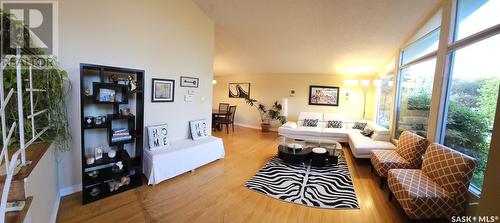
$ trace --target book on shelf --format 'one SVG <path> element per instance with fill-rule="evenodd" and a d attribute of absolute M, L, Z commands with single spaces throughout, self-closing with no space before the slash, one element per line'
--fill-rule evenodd
<path fill-rule="evenodd" d="M 121 128 L 119 129 L 113 129 L 113 133 L 128 133 L 129 131 L 130 130 L 125 128 Z"/>
<path fill-rule="evenodd" d="M 132 137 L 128 129 L 124 128 L 120 128 L 122 129 L 115 129 L 112 131 L 112 135 L 111 142 L 118 142 L 127 141 L 131 139 L 132 139 Z"/>
<path fill-rule="evenodd" d="M 129 136 L 114 137 L 112 137 L 111 142 L 118 142 L 127 141 L 133 138 L 132 137 L 131 135 L 127 135 Z"/>

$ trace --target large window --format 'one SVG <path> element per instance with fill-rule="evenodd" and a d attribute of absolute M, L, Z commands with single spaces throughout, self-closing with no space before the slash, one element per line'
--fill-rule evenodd
<path fill-rule="evenodd" d="M 377 94 L 378 92 L 377 109 L 377 116 L 376 120 L 377 124 L 378 124 L 387 128 L 389 128 L 390 115 L 391 111 L 392 99 L 393 78 L 393 74 L 390 74 L 390 76 L 378 80 L 378 87 Z"/>
<path fill-rule="evenodd" d="M 430 108 L 433 81 L 435 70 L 436 59 L 431 59 L 402 69 L 400 72 L 399 95 L 399 103 L 397 113 L 396 134 L 396 138 L 399 138 L 399 136 L 403 131 L 408 130 L 416 133 L 424 137 L 426 137 L 428 126 L 428 120 Z"/>
<path fill-rule="evenodd" d="M 438 28 L 430 33 L 421 38 L 402 51 L 401 60 L 401 64 L 406 64 L 421 57 L 426 55 L 427 54 L 437 51 L 438 48 L 440 31 Z"/>
<path fill-rule="evenodd" d="M 457 16 L 456 23 L 455 40 L 459 40 L 463 38 L 471 35 L 483 30 L 491 27 L 495 25 L 500 24 L 500 18 L 499 14 L 500 10 L 500 0 L 459 0 L 457 6 Z"/>
<path fill-rule="evenodd" d="M 447 96 L 444 126 L 441 142 L 447 146 L 476 158 L 477 166 L 473 175 L 472 186 L 480 192 L 483 184 L 483 176 L 486 166 L 498 97 L 500 80 L 500 63 L 498 63 L 498 49 L 500 49 L 500 34 L 472 44 L 451 53 L 452 60 L 449 86 Z M 500 23 L 500 17 L 494 16 L 500 7 L 500 0 L 490 1 L 462 1 L 458 1 L 455 39 L 458 40 Z"/>

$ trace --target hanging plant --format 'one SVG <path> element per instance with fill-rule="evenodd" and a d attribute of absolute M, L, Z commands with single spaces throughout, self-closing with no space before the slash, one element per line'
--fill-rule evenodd
<path fill-rule="evenodd" d="M 51 58 L 51 62 L 42 67 L 32 67 L 32 88 L 40 90 L 33 93 L 33 101 L 31 102 L 30 92 L 24 89 L 29 89 L 29 67 L 22 63 L 21 72 L 22 86 L 23 90 L 21 93 L 23 98 L 22 103 L 24 118 L 24 124 L 25 142 L 31 140 L 33 136 L 40 132 L 46 127 L 49 129 L 36 141 L 53 143 L 57 151 L 64 152 L 70 149 L 69 144 L 71 140 L 71 136 L 69 132 L 67 114 L 67 108 L 65 102 L 65 97 L 71 88 L 71 85 L 67 78 L 69 74 L 60 67 L 55 58 Z M 19 123 L 17 100 L 17 79 L 16 64 L 5 60 L 2 54 L 2 63 L 7 63 L 3 71 L 4 96 L 6 96 L 11 89 L 15 90 L 5 109 L 6 127 L 5 132 L 8 133 L 13 122 Z M 9 146 L 18 146 L 20 137 L 19 126 L 18 126 L 9 142 Z M 34 117 L 35 129 L 32 128 L 32 120 L 27 118 L 31 113 L 31 103 L 33 106 L 33 113 L 44 110 L 47 112 Z M 0 9 L 0 13 L 4 27 L 8 21 L 14 21 L 11 14 L 3 13 Z M 39 55 L 32 55 L 23 53 L 21 60 L 27 61 Z M 16 22 L 16 27 L 20 27 L 26 30 L 25 26 Z M 0 141 L 1 145 L 5 142 Z M 0 136 L 2 130 L 0 127 Z M 4 137 L 0 137 L 2 141 Z"/>

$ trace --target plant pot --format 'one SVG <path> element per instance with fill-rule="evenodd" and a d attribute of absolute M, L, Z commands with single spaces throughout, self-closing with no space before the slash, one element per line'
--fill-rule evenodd
<path fill-rule="evenodd" d="M 264 132 L 270 132 L 271 128 L 271 124 L 269 123 L 261 123 L 261 131 Z"/>

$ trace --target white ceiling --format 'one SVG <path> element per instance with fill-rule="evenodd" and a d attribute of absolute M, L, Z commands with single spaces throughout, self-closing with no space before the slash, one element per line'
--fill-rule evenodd
<path fill-rule="evenodd" d="M 193 0 L 209 17 L 213 19 L 216 25 L 214 71 L 216 75 L 268 73 L 307 73 L 318 74 L 322 73 L 347 75 L 354 74 L 370 75 L 380 70 L 383 66 L 439 2 L 439 0 Z"/>

